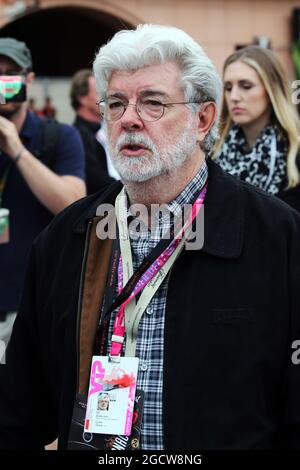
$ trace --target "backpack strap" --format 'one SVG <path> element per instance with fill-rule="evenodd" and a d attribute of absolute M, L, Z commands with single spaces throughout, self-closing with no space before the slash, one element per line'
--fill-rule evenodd
<path fill-rule="evenodd" d="M 36 157 L 40 159 L 42 163 L 44 163 L 48 168 L 53 169 L 57 155 L 58 132 L 59 128 L 59 124 L 56 120 L 49 118 L 44 118 L 41 123 L 41 130 L 42 134 L 41 139 L 41 146 L 39 151 L 35 152 Z"/>

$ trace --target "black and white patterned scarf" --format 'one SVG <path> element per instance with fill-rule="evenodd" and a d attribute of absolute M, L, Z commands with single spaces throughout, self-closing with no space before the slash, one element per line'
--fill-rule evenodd
<path fill-rule="evenodd" d="M 272 194 L 277 194 L 283 187 L 286 181 L 286 158 L 288 150 L 288 143 L 287 138 L 282 137 L 276 124 L 269 124 L 263 130 L 257 139 L 255 145 L 251 150 L 247 150 L 245 137 L 241 127 L 237 125 L 233 125 L 226 138 L 220 152 L 216 158 L 216 162 L 221 166 L 223 170 L 255 186 Z"/>

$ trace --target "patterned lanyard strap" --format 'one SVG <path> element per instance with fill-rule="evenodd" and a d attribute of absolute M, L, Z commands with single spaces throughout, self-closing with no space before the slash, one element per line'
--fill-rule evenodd
<path fill-rule="evenodd" d="M 157 245 L 149 256 L 142 264 L 138 270 L 134 273 L 124 287 L 123 285 L 123 259 L 121 255 L 118 267 L 118 286 L 119 296 L 109 310 L 113 310 L 117 306 L 121 306 L 115 318 L 110 354 L 110 357 L 120 357 L 125 334 L 125 308 L 143 289 L 143 293 L 136 308 L 134 310 L 134 320 L 140 319 L 144 310 L 166 275 L 172 264 L 175 262 L 176 258 L 183 247 L 185 236 L 193 221 L 197 216 L 203 204 L 207 189 L 207 182 L 193 204 L 191 212 L 187 220 L 184 225 L 167 245 L 160 244 L 162 241 Z M 127 235 L 126 237 L 127 253 L 130 253 L 130 244 L 127 225 L 126 224 Z M 155 280 L 162 272 L 165 267 L 163 274 L 160 277 L 160 282 L 156 282 L 156 287 L 151 286 L 151 281 Z M 145 289 L 152 288 L 152 295 L 146 295 Z M 138 322 L 134 321 L 136 331 L 138 326 Z M 118 219 L 118 204 L 116 204 L 117 217 Z M 132 351 L 135 351 L 135 347 L 133 347 Z M 129 261 L 132 263 L 131 256 Z M 123 189 L 120 195 L 122 196 Z M 153 257 L 153 254 L 158 255 Z M 151 263 L 148 262 L 151 258 Z M 123 229 L 125 225 L 123 222 Z"/>

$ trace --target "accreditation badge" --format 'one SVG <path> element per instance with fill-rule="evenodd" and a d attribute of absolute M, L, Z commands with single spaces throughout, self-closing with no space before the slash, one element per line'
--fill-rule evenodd
<path fill-rule="evenodd" d="M 131 434 L 131 436 L 98 434 L 84 431 L 84 426 L 87 404 L 87 397 L 79 394 L 76 396 L 70 429 L 67 449 L 69 450 L 140 450 L 140 441 L 142 422 L 144 401 L 145 395 L 143 391 L 137 389 L 135 395 L 135 401 Z"/>
<path fill-rule="evenodd" d="M 9 241 L 9 211 L 8 209 L 0 208 L 0 244 L 8 243 Z"/>
<path fill-rule="evenodd" d="M 118 362 L 111 362 L 110 358 L 106 356 L 94 356 L 92 360 L 87 407 L 84 427 L 84 431 L 90 433 L 130 436 L 132 427 L 134 403 L 135 397 L 138 368 L 138 358 L 132 357 L 120 357 Z"/>

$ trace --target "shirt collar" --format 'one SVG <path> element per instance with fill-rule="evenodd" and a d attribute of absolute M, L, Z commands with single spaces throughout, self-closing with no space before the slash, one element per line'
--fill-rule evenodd
<path fill-rule="evenodd" d="M 168 211 L 170 212 L 175 216 L 181 215 L 183 206 L 190 204 L 194 201 L 196 193 L 200 193 L 205 184 L 207 180 L 208 174 L 208 168 L 205 160 L 196 174 L 188 184 L 178 196 L 170 202 L 164 206 L 167 211 L 161 213 L 161 222 L 163 223 L 169 221 Z M 127 217 L 135 218 L 131 212 L 128 206 L 128 195 L 126 199 L 127 205 Z"/>
<path fill-rule="evenodd" d="M 196 174 L 193 178 L 178 196 L 172 201 L 166 205 L 169 211 L 178 216 L 181 212 L 183 205 L 192 203 L 195 197 L 196 193 L 200 193 L 206 182 L 208 175 L 208 170 L 207 165 L 205 160 Z"/>
<path fill-rule="evenodd" d="M 241 255 L 243 245 L 244 233 L 245 203 L 244 199 L 245 187 L 238 179 L 227 174 L 214 162 L 209 157 L 207 161 L 209 181 L 207 193 L 205 197 L 205 231 L 204 244 L 202 251 L 211 255 L 229 259 L 237 257 Z M 77 204 L 80 209 L 72 223 L 74 232 L 81 235 L 85 233 L 87 226 L 87 222 L 94 217 L 100 204 L 108 203 L 113 205 L 117 196 L 122 188 L 121 182 L 117 181 L 104 190 L 104 191 L 81 200 Z M 250 186 L 246 191 L 255 192 Z M 70 209 L 70 215 L 73 209 Z M 84 210 L 82 207 L 84 203 Z"/>

